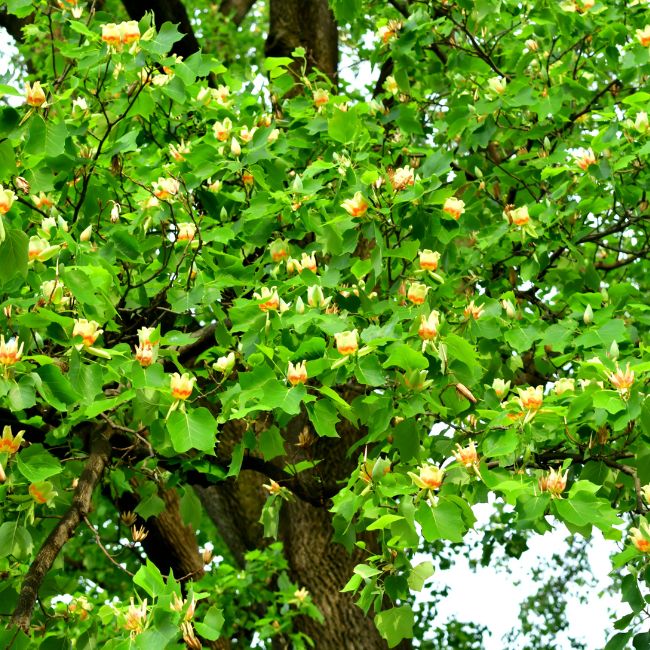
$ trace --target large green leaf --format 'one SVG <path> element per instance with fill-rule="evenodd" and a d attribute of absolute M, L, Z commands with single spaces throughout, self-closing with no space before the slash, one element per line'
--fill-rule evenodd
<path fill-rule="evenodd" d="M 20 451 L 17 456 L 17 464 L 21 474 L 31 482 L 43 481 L 62 472 L 62 466 L 58 459 L 50 453 L 41 444 L 36 443 Z"/>
<path fill-rule="evenodd" d="M 381 635 L 386 641 L 389 648 L 395 647 L 404 639 L 408 639 L 413 637 L 414 614 L 411 607 L 406 605 L 385 610 L 376 615 L 375 619 L 375 623 Z"/>
<path fill-rule="evenodd" d="M 167 428 L 169 432 L 174 450 L 179 453 L 184 453 L 194 448 L 209 453 L 213 453 L 216 442 L 217 422 L 207 408 L 201 407 L 197 409 L 188 409 L 184 411 L 178 409 L 171 414 L 167 420 Z"/>

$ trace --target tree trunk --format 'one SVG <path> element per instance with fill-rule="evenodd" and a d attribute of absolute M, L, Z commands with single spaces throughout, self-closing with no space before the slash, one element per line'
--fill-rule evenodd
<path fill-rule="evenodd" d="M 123 4 L 129 15 L 134 20 L 140 20 L 148 10 L 153 12 L 156 28 L 159 29 L 163 23 L 170 22 L 179 26 L 179 31 L 185 36 L 173 45 L 172 52 L 186 58 L 198 51 L 200 47 L 193 30 L 184 3 L 178 0 L 123 0 Z"/>
<path fill-rule="evenodd" d="M 279 57 L 288 56 L 298 47 L 305 47 L 308 70 L 317 69 L 327 75 L 334 84 L 337 79 L 338 53 L 338 31 L 334 17 L 327 0 L 271 0 L 269 34 L 267 39 L 265 52 L 267 56 Z"/>
<path fill-rule="evenodd" d="M 379 634 L 371 618 L 355 605 L 351 595 L 340 591 L 352 574 L 354 566 L 364 560 L 365 554 L 357 548 L 351 553 L 334 541 L 330 497 L 338 491 L 340 483 L 356 470 L 356 458 L 346 456 L 347 449 L 366 432 L 355 428 L 349 421 L 340 422 L 337 428 L 341 438 L 319 438 L 312 429 L 307 415 L 303 413 L 292 420 L 282 431 L 286 455 L 269 463 L 260 462 L 260 471 L 242 470 L 238 477 L 207 487 L 195 487 L 206 509 L 237 561 L 242 563 L 245 552 L 266 544 L 259 521 L 263 505 L 269 494 L 261 485 L 269 482 L 269 473 L 275 478 L 274 469 L 282 470 L 285 463 L 295 463 L 316 458 L 322 460 L 314 470 L 301 472 L 298 484 L 285 474 L 276 480 L 293 492 L 293 499 L 283 503 L 280 518 L 279 537 L 283 544 L 291 578 L 301 587 L 306 587 L 325 618 L 322 624 L 306 616 L 295 619 L 297 629 L 311 637 L 319 650 L 384 650 L 387 646 Z M 247 426 L 244 422 L 230 421 L 221 429 L 217 448 L 218 462 L 227 467 L 234 447 L 244 436 Z M 364 388 L 353 385 L 342 397 L 349 402 Z M 262 416 L 255 425 L 258 433 L 273 423 Z M 253 462 L 245 457 L 243 467 L 256 466 Z M 372 548 L 374 539 L 369 535 L 364 541 Z M 306 432 L 310 442 L 304 445 Z"/>

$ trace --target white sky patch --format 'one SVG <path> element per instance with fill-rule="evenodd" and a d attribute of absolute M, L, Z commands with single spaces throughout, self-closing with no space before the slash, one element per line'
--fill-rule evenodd
<path fill-rule="evenodd" d="M 508 572 L 489 567 L 473 569 L 467 557 L 458 555 L 452 568 L 437 572 L 427 584 L 417 600 L 432 601 L 445 585 L 450 589 L 449 595 L 440 602 L 437 617 L 432 625 L 436 627 L 451 619 L 485 625 L 492 634 L 483 639 L 483 650 L 503 650 L 505 646 L 502 637 L 512 629 L 519 627 L 519 608 L 523 599 L 537 592 L 538 586 L 530 577 L 534 568 L 565 548 L 568 531 L 561 525 L 553 531 L 531 537 L 528 543 L 529 549 L 523 553 L 520 559 L 509 559 Z M 611 582 L 608 575 L 611 570 L 610 555 L 619 550 L 615 543 L 604 539 L 599 531 L 595 531 L 589 553 L 591 568 L 597 582 L 596 587 L 583 589 L 584 602 L 568 597 L 567 618 L 570 622 L 568 633 L 561 634 L 555 640 L 557 650 L 572 650 L 568 636 L 584 640 L 588 648 L 602 648 L 613 632 L 611 612 L 615 610 L 619 616 L 626 611 L 619 601 L 603 592 Z M 478 504 L 472 508 L 477 518 L 475 528 L 479 531 L 488 522 L 493 508 L 488 504 Z M 430 558 L 424 554 L 418 554 L 413 560 L 413 566 Z M 469 532 L 470 539 L 481 539 L 477 533 Z"/>

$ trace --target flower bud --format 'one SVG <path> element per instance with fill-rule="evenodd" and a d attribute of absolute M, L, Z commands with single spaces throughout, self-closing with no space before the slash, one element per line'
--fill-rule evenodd
<path fill-rule="evenodd" d="M 587 325 L 591 324 L 593 321 L 594 313 L 592 308 L 590 304 L 588 304 L 584 311 L 583 316 L 582 318 L 584 323 Z"/>
<path fill-rule="evenodd" d="M 513 319 L 516 317 L 516 310 L 512 302 L 508 298 L 501 301 L 502 306 L 505 311 L 508 318 Z"/>
<path fill-rule="evenodd" d="M 213 364 L 213 368 L 217 371 L 227 375 L 231 372 L 234 367 L 235 363 L 235 355 L 232 351 L 228 353 L 228 355 L 219 357 L 215 363 Z"/>
<path fill-rule="evenodd" d="M 498 398 L 502 398 L 510 391 L 511 381 L 505 381 L 500 378 L 495 378 L 492 383 L 492 387 Z"/>
<path fill-rule="evenodd" d="M 84 229 L 80 235 L 79 240 L 82 242 L 86 242 L 90 241 L 92 234 L 93 228 L 92 230 L 92 225 L 89 225 L 88 227 Z"/>

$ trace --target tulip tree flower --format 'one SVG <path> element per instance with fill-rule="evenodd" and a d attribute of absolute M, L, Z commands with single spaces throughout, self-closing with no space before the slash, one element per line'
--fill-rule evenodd
<path fill-rule="evenodd" d="M 510 391 L 511 381 L 505 381 L 500 378 L 495 378 L 493 381 L 492 387 L 496 394 L 498 398 L 502 398 Z"/>
<path fill-rule="evenodd" d="M 287 378 L 288 382 L 293 386 L 306 383 L 308 379 L 308 375 L 306 367 L 306 361 L 302 361 L 295 364 L 295 365 L 291 362 L 288 363 Z"/>
<path fill-rule="evenodd" d="M 540 477 L 538 480 L 539 489 L 543 492 L 549 492 L 552 498 L 561 498 L 561 494 L 565 490 L 567 481 L 568 471 L 565 471 L 564 476 L 559 470 L 551 469 L 549 473 Z"/>
<path fill-rule="evenodd" d="M 4 425 L 2 436 L 0 439 L 0 454 L 6 454 L 10 456 L 18 452 L 23 441 L 23 438 L 25 431 L 21 430 L 14 436 L 10 425 Z"/>
<path fill-rule="evenodd" d="M 522 409 L 529 411 L 536 411 L 543 405 L 543 386 L 531 387 L 530 386 L 524 389 L 518 388 L 517 389 L 519 396 L 517 400 Z"/>
<path fill-rule="evenodd" d="M 459 220 L 461 215 L 465 212 L 465 205 L 464 201 L 455 197 L 448 197 L 445 201 L 443 205 L 443 211 L 454 219 Z"/>
<path fill-rule="evenodd" d="M 442 484 L 444 477 L 444 470 L 436 466 L 425 464 L 418 468 L 419 473 L 407 472 L 415 485 L 421 489 L 430 491 L 439 489 Z"/>
<path fill-rule="evenodd" d="M 32 86 L 28 83 L 25 84 L 26 88 L 25 92 L 26 102 L 29 106 L 36 107 L 45 107 L 46 96 L 44 91 L 41 86 L 40 82 L 36 81 Z"/>
<path fill-rule="evenodd" d="M 369 206 L 367 202 L 363 197 L 362 193 L 357 191 L 352 199 L 346 199 L 341 205 L 352 217 L 363 216 L 366 212 Z"/>
<path fill-rule="evenodd" d="M 409 301 L 416 305 L 420 305 L 425 302 L 429 287 L 419 282 L 415 282 L 410 285 L 407 293 L 407 297 Z"/>
<path fill-rule="evenodd" d="M 650 524 L 646 521 L 642 521 L 639 529 L 635 527 L 630 529 L 630 538 L 635 548 L 642 553 L 650 553 Z"/>
<path fill-rule="evenodd" d="M 441 256 L 439 252 L 426 249 L 419 252 L 419 264 L 421 269 L 425 270 L 436 271 L 438 268 L 439 261 Z"/>
<path fill-rule="evenodd" d="M 650 23 L 642 29 L 636 29 L 636 36 L 639 43 L 644 47 L 650 47 Z"/>
<path fill-rule="evenodd" d="M 186 400 L 191 395 L 196 378 L 188 376 L 190 375 L 184 372 L 181 376 L 179 373 L 173 373 L 170 378 L 170 385 L 172 396 L 179 400 Z"/>
<path fill-rule="evenodd" d="M 634 372 L 630 368 L 629 362 L 626 367 L 625 371 L 621 370 L 617 363 L 615 372 L 608 374 L 608 379 L 613 386 L 617 389 L 622 396 L 628 396 L 630 388 L 633 384 L 635 376 Z"/>

